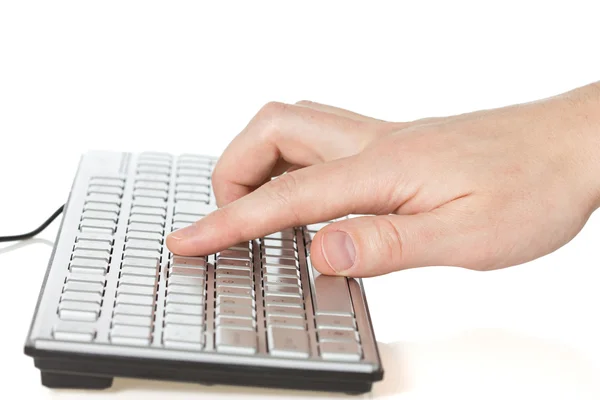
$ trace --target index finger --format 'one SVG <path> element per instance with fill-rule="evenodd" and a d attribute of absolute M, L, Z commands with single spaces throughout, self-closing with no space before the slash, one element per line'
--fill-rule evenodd
<path fill-rule="evenodd" d="M 368 200 L 369 191 L 366 186 L 369 181 L 367 168 L 357 165 L 356 156 L 309 167 L 286 174 L 262 186 L 255 191 L 217 210 L 193 224 L 181 230 L 173 232 L 167 239 L 167 245 L 173 253 L 181 255 L 203 255 L 212 254 L 242 242 L 255 239 L 291 227 L 305 225 L 334 219 L 353 213 L 367 213 L 378 204 Z"/>

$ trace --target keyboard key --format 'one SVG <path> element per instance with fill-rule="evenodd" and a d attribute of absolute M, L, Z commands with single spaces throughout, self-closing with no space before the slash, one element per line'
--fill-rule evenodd
<path fill-rule="evenodd" d="M 175 199 L 177 202 L 182 201 L 191 201 L 208 203 L 210 199 L 210 195 L 205 193 L 183 192 L 177 192 L 175 195 Z"/>
<path fill-rule="evenodd" d="M 136 173 L 146 174 L 150 174 L 163 175 L 167 176 L 170 175 L 171 170 L 170 166 L 164 165 L 158 165 L 145 163 L 141 163 L 143 164 L 137 166 Z"/>
<path fill-rule="evenodd" d="M 175 213 L 191 214 L 196 215 L 203 215 L 205 214 L 202 210 L 203 203 L 199 202 L 183 201 L 177 201 L 175 205 Z"/>
<path fill-rule="evenodd" d="M 133 315 L 119 314 L 115 314 L 112 319 L 112 323 L 116 325 L 127 325 L 147 327 L 152 325 L 152 317 L 150 316 Z"/>
<path fill-rule="evenodd" d="M 92 193 L 87 196 L 87 201 L 101 203 L 105 203 L 109 204 L 120 205 L 121 203 L 121 199 L 119 195 L 111 194 L 104 194 Z"/>
<path fill-rule="evenodd" d="M 74 265 L 72 265 L 68 268 L 70 268 L 71 275 L 79 275 L 77 276 L 84 275 L 97 275 L 103 282 L 105 279 L 105 277 L 107 270 L 105 269 L 89 267 L 85 267 Z"/>
<path fill-rule="evenodd" d="M 53 330 L 53 335 L 56 340 L 66 341 L 87 342 L 91 341 L 95 338 L 96 334 L 96 330 L 92 327 L 87 326 L 75 323 L 65 322 L 61 322 L 55 326 Z"/>
<path fill-rule="evenodd" d="M 151 250 L 160 254 L 162 250 L 162 246 L 159 242 L 154 241 L 135 239 L 129 239 L 125 244 L 125 249 L 128 250 L 132 249 L 147 250 Z"/>
<path fill-rule="evenodd" d="M 125 265 L 121 267 L 121 274 L 122 278 L 126 276 L 151 277 L 155 278 L 157 274 L 157 268 L 151 268 L 141 267 L 129 266 Z"/>
<path fill-rule="evenodd" d="M 199 267 L 204 268 L 206 265 L 206 261 L 205 257 L 190 257 L 174 256 L 171 265 L 174 266 L 178 266 L 195 267 Z"/>
<path fill-rule="evenodd" d="M 252 263 L 251 261 L 247 261 L 234 259 L 218 259 L 216 263 L 217 265 L 217 269 L 224 267 L 235 269 L 236 268 L 248 269 L 252 269 Z"/>
<path fill-rule="evenodd" d="M 253 298 L 247 297 L 236 297 L 224 295 L 219 295 L 216 299 L 216 306 L 241 307 L 255 307 L 255 303 Z"/>
<path fill-rule="evenodd" d="M 94 303 L 100 306 L 102 298 L 101 293 L 93 292 L 69 291 L 65 291 L 61 297 L 61 301 L 68 301 L 79 302 Z"/>
<path fill-rule="evenodd" d="M 120 177 L 94 177 L 90 178 L 90 185 L 112 186 L 122 188 L 124 187 L 124 182 L 125 182 L 124 178 Z"/>
<path fill-rule="evenodd" d="M 273 355 L 279 357 L 309 358 L 309 346 L 308 335 L 305 330 L 275 326 L 269 326 L 267 332 L 269 352 Z"/>
<path fill-rule="evenodd" d="M 204 296 L 204 284 L 195 286 L 183 285 L 174 284 L 170 281 L 167 290 L 167 295 L 174 294 L 181 294 L 197 296 Z"/>
<path fill-rule="evenodd" d="M 262 259 L 262 263 L 265 265 L 271 265 L 286 266 L 297 267 L 298 263 L 296 259 L 295 258 L 291 259 L 280 257 L 263 256 Z"/>
<path fill-rule="evenodd" d="M 113 234 L 116 229 L 116 224 L 113 222 L 108 220 L 92 219 L 87 218 L 80 221 L 79 227 L 82 231 L 85 228 L 97 228 L 98 232 L 106 231 L 106 233 Z"/>
<path fill-rule="evenodd" d="M 149 306 L 153 306 L 155 300 L 154 296 L 148 295 L 135 295 L 123 293 L 122 292 L 117 294 L 116 300 L 116 304 L 125 304 L 136 305 Z"/>
<path fill-rule="evenodd" d="M 219 326 L 216 333 L 216 343 L 217 351 L 222 352 L 240 354 L 255 354 L 257 351 L 257 338 L 254 330 L 238 329 L 233 329 L 229 327 Z"/>
<path fill-rule="evenodd" d="M 263 256 L 275 257 L 279 257 L 288 259 L 297 260 L 298 258 L 297 251 L 293 248 L 271 247 L 263 246 L 262 251 Z"/>
<path fill-rule="evenodd" d="M 217 296 L 224 295 L 235 296 L 255 298 L 255 292 L 253 288 L 249 287 L 240 288 L 240 287 L 217 286 L 216 291 Z"/>
<path fill-rule="evenodd" d="M 84 233 L 82 232 L 77 235 L 76 243 L 79 243 L 83 241 L 87 241 L 100 242 L 108 244 L 110 247 L 114 243 L 114 239 L 112 235 L 93 233 Z"/>
<path fill-rule="evenodd" d="M 135 205 L 134 205 L 131 210 L 131 214 L 152 215 L 156 215 L 164 217 L 162 218 L 166 217 L 166 208 L 162 206 L 158 207 L 143 206 Z"/>
<path fill-rule="evenodd" d="M 360 345 L 355 342 L 327 342 L 319 344 L 321 356 L 324 360 L 340 361 L 360 361 L 362 356 L 362 351 Z"/>
<path fill-rule="evenodd" d="M 359 340 L 357 332 L 353 330 L 349 330 L 329 329 L 319 329 L 317 334 L 320 342 L 329 341 L 347 341 L 358 342 Z"/>
<path fill-rule="evenodd" d="M 171 293 L 166 296 L 166 304 L 170 304 L 175 303 L 179 304 L 200 305 L 204 304 L 204 295 L 193 295 L 187 294 Z"/>
<path fill-rule="evenodd" d="M 160 233 L 152 232 L 130 231 L 129 231 L 126 236 L 126 241 L 129 241 L 131 239 L 148 240 L 156 242 L 160 244 L 164 243 L 163 242 L 163 237 Z"/>
<path fill-rule="evenodd" d="M 133 200 L 133 204 L 134 206 L 145 207 L 157 208 L 166 210 L 166 202 L 160 199 L 153 198 L 147 197 L 138 197 Z"/>
<path fill-rule="evenodd" d="M 76 281 L 68 280 L 63 288 L 65 292 L 71 291 L 78 292 L 88 292 L 102 294 L 104 290 L 104 284 L 97 281 L 89 282 L 90 281 L 84 282 L 80 282 Z"/>
<path fill-rule="evenodd" d="M 303 308 L 303 303 L 301 298 L 297 297 L 290 297 L 274 295 L 265 297 L 265 303 L 268 307 L 269 305 L 285 307 Z"/>
<path fill-rule="evenodd" d="M 168 286 L 174 285 L 179 286 L 200 286 L 204 287 L 204 276 L 195 276 L 175 275 L 171 275 L 168 279 Z"/>
<path fill-rule="evenodd" d="M 306 316 L 304 308 L 299 307 L 288 307 L 276 305 L 266 305 L 266 316 L 281 316 L 291 318 L 301 318 L 305 320 Z"/>
<path fill-rule="evenodd" d="M 167 174 L 163 174 L 143 173 L 139 173 L 135 176 L 138 181 L 159 182 L 168 183 L 170 178 Z"/>
<path fill-rule="evenodd" d="M 151 327 L 124 325 L 114 325 L 110 332 L 110 336 L 111 342 L 118 344 L 140 345 L 145 346 L 149 345 L 151 337 Z"/>
<path fill-rule="evenodd" d="M 84 211 L 82 215 L 82 219 L 95 219 L 106 220 L 110 221 L 114 223 L 117 223 L 118 219 L 118 214 L 115 212 L 106 211 L 86 210 L 88 211 Z"/>
<path fill-rule="evenodd" d="M 264 282 L 270 284 L 277 284 L 287 286 L 299 287 L 301 283 L 299 279 L 295 276 L 285 276 L 270 274 L 264 274 Z"/>
<path fill-rule="evenodd" d="M 102 211 L 115 213 L 119 213 L 121 207 L 117 204 L 99 202 L 91 201 L 87 201 L 84 205 L 84 211 Z"/>
<path fill-rule="evenodd" d="M 138 258 L 132 257 L 127 254 L 125 254 L 122 264 L 122 266 L 128 266 L 145 268 L 156 269 L 159 267 L 159 262 L 158 258 Z"/>
<path fill-rule="evenodd" d="M 222 286 L 236 287 L 243 288 L 252 288 L 253 286 L 253 281 L 248 279 L 240 278 L 221 277 L 216 279 L 216 281 L 217 287 Z"/>
<path fill-rule="evenodd" d="M 220 326 L 224 327 L 242 329 L 256 329 L 256 323 L 255 319 L 251 318 L 242 318 L 228 317 L 219 315 L 216 319 L 215 324 L 218 328 Z"/>
<path fill-rule="evenodd" d="M 218 305 L 215 310 L 217 316 L 232 317 L 236 317 L 249 318 L 256 319 L 256 312 L 254 308 L 250 307 L 242 307 L 223 305 Z"/>
<path fill-rule="evenodd" d="M 132 214 L 129 219 L 129 223 L 135 222 L 148 223 L 159 225 L 164 228 L 165 224 L 165 220 L 162 216 L 158 215 L 138 214 Z"/>
<path fill-rule="evenodd" d="M 340 329 L 355 330 L 356 326 L 354 318 L 349 316 L 327 315 L 316 315 L 316 322 L 317 328 L 325 328 Z"/>
<path fill-rule="evenodd" d="M 276 248 L 282 248 L 297 249 L 295 241 L 291 240 L 284 240 L 268 238 L 263 238 L 261 241 L 263 245 L 264 246 Z"/>
<path fill-rule="evenodd" d="M 204 176 L 178 176 L 175 181 L 179 184 L 183 184 L 199 186 L 206 186 L 210 183 L 209 176 L 202 177 Z"/>
<path fill-rule="evenodd" d="M 107 260 L 86 258 L 74 257 L 69 264 L 71 268 L 75 267 L 79 267 L 101 269 L 105 274 L 108 268 L 108 264 Z"/>
<path fill-rule="evenodd" d="M 203 314 L 198 315 L 178 314 L 174 313 L 166 314 L 164 320 L 166 324 L 176 324 L 185 325 L 200 326 L 204 323 Z"/>
<path fill-rule="evenodd" d="M 265 297 L 274 296 L 287 296 L 291 297 L 302 298 L 302 291 L 300 287 L 285 286 L 273 284 L 265 284 Z"/>
<path fill-rule="evenodd" d="M 126 276 L 121 276 L 119 280 L 119 284 L 123 284 L 143 286 L 148 287 L 146 286 L 154 287 L 156 284 L 156 277 L 152 276 L 146 276 L 124 275 Z"/>
<path fill-rule="evenodd" d="M 234 250 L 228 249 L 217 253 L 217 259 L 233 259 L 249 261 L 251 260 L 253 255 L 251 251 L 249 250 Z"/>
<path fill-rule="evenodd" d="M 128 232 L 135 231 L 142 232 L 146 232 L 157 233 L 162 235 L 164 233 L 164 229 L 162 225 L 160 224 L 142 223 L 136 222 L 132 222 L 128 224 L 127 230 Z"/>
<path fill-rule="evenodd" d="M 136 305 L 126 304 L 116 304 L 113 312 L 116 316 L 117 314 L 124 315 L 142 316 L 151 317 L 153 314 L 153 307 L 151 306 Z"/>
<path fill-rule="evenodd" d="M 249 279 L 249 280 L 253 279 L 253 271 L 240 269 L 221 268 L 216 271 L 216 278 L 224 278 L 229 277 L 242 278 Z"/>
<path fill-rule="evenodd" d="M 354 314 L 347 281 L 345 277 L 339 277 L 327 275 L 322 275 L 314 269 L 314 275 L 315 305 L 316 315 L 340 315 L 353 316 Z"/>
<path fill-rule="evenodd" d="M 133 249 L 129 248 L 124 251 L 124 258 L 135 258 L 147 260 L 151 260 L 154 264 L 158 263 L 161 258 L 161 253 L 155 250 Z"/>
<path fill-rule="evenodd" d="M 300 318 L 288 317 L 272 315 L 267 315 L 267 326 L 272 325 L 276 325 L 289 328 L 300 329 L 306 330 L 307 326 L 305 320 Z"/>
<path fill-rule="evenodd" d="M 267 265 L 263 266 L 264 276 L 275 276 L 280 275 L 288 277 L 295 277 L 299 279 L 299 271 L 296 267 L 282 266 L 274 266 Z"/>
<path fill-rule="evenodd" d="M 190 214 L 176 213 L 173 218 L 173 222 L 174 224 L 178 224 L 178 228 L 176 229 L 180 229 L 179 226 L 184 226 L 181 224 L 187 224 L 186 226 L 194 223 L 199 220 L 201 216 L 205 216 L 204 215 L 198 216 Z"/>
<path fill-rule="evenodd" d="M 110 254 L 106 251 L 102 250 L 96 250 L 76 249 L 72 254 L 72 258 L 85 259 L 100 260 L 108 264 L 110 258 Z"/>
<path fill-rule="evenodd" d="M 168 314 L 174 313 L 175 314 L 183 314 L 201 316 L 204 312 L 204 306 L 202 305 L 185 304 L 177 303 L 167 303 L 165 307 L 165 313 Z"/>
<path fill-rule="evenodd" d="M 203 277 L 206 275 L 206 271 L 204 269 L 197 267 L 187 268 L 189 267 L 171 267 L 169 270 L 169 277 L 178 275 L 182 276 Z"/>
<path fill-rule="evenodd" d="M 200 185 L 178 184 L 177 184 L 175 192 L 178 193 L 201 193 L 210 194 L 210 188 L 207 184 Z"/>
<path fill-rule="evenodd" d="M 91 250 L 102 251 L 108 254 L 110 254 L 112 247 L 110 242 L 91 240 L 78 240 L 74 246 L 74 250 Z"/>
<path fill-rule="evenodd" d="M 146 189 L 135 189 L 133 193 L 133 199 L 144 198 L 154 198 L 159 199 L 163 201 L 167 201 L 168 195 L 167 191 L 162 190 Z"/>
<path fill-rule="evenodd" d="M 163 333 L 163 340 L 166 342 L 181 342 L 194 343 L 199 345 L 204 342 L 203 337 L 203 331 L 202 327 L 198 326 L 185 325 L 175 324 L 170 323 L 165 326 Z"/>
<path fill-rule="evenodd" d="M 88 194 L 96 193 L 101 194 L 111 194 L 116 195 L 120 197 L 122 197 L 123 193 L 123 188 L 119 186 L 96 185 L 90 185 L 88 188 Z"/>
<path fill-rule="evenodd" d="M 100 306 L 96 303 L 73 301 L 69 301 L 61 301 L 59 305 L 59 317 L 62 319 L 71 320 L 94 321 L 98 318 L 100 311 Z"/>
<path fill-rule="evenodd" d="M 117 294 L 131 294 L 136 295 L 153 296 L 155 291 L 155 286 L 149 286 L 133 285 L 125 283 L 120 282 L 117 288 Z"/>
<path fill-rule="evenodd" d="M 162 182 L 146 181 L 142 180 L 137 180 L 134 184 L 134 191 L 137 190 L 155 190 L 163 192 L 167 192 L 169 187 L 170 186 L 166 183 Z"/>
<path fill-rule="evenodd" d="M 264 236 L 264 239 L 268 239 L 287 240 L 295 240 L 296 236 L 295 230 L 293 229 L 288 229 L 270 234 Z"/>

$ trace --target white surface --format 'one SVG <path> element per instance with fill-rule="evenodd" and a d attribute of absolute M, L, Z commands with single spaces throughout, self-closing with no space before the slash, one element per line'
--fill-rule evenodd
<path fill-rule="evenodd" d="M 1 198 L 0 235 L 26 231 L 38 225 L 66 199 L 80 153 L 92 149 L 192 151 L 217 155 L 263 104 L 272 100 L 291 102 L 306 99 L 332 104 L 381 118 L 403 120 L 464 112 L 537 99 L 600 79 L 598 11 L 594 1 L 553 6 L 545 2 L 364 2 L 360 5 L 304 1 L 292 6 L 285 2 L 218 2 L 211 7 L 194 2 L 58 1 L 6 1 L 0 3 L 0 144 Z M 414 270 L 367 280 L 368 297 L 387 375 L 370 396 L 377 398 L 420 399 L 460 398 L 464 399 L 597 399 L 600 362 L 600 220 L 596 214 L 576 239 L 552 255 L 531 263 L 501 271 L 480 273 L 444 268 Z M 158 398 L 329 398 L 335 395 L 193 385 L 116 379 L 112 390 L 102 392 L 56 391 L 42 387 L 31 359 L 23 355 L 23 343 L 44 274 L 57 224 L 53 225 L 34 242 L 0 245 L 2 328 L 0 335 L 0 398 L 22 397 L 68 399 L 84 397 L 117 399 Z"/>

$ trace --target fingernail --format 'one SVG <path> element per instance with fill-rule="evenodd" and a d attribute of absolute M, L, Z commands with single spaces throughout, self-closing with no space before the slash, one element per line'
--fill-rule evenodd
<path fill-rule="evenodd" d="M 352 239 L 347 233 L 339 231 L 333 231 L 325 233 L 322 241 L 323 251 L 326 260 L 332 269 L 337 272 L 345 271 L 353 266 L 355 259 L 355 248 Z"/>
<path fill-rule="evenodd" d="M 178 241 L 183 240 L 184 240 L 197 234 L 199 230 L 196 224 L 195 223 L 181 229 L 175 231 L 170 234 L 171 238 Z"/>

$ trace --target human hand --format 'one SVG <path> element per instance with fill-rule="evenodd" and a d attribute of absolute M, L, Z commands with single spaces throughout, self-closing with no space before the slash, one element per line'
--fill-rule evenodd
<path fill-rule="evenodd" d="M 402 269 L 437 265 L 462 267 L 477 270 L 491 270 L 519 264 L 552 252 L 574 238 L 600 203 L 599 163 L 600 135 L 600 86 L 593 84 L 558 96 L 536 102 L 454 116 L 399 123 L 377 120 L 336 108 L 309 102 L 290 105 L 275 103 L 267 104 L 225 150 L 214 170 L 212 181 L 219 209 L 189 227 L 171 234 L 166 243 L 173 253 L 184 255 L 203 255 L 217 252 L 234 244 L 292 227 L 325 221 L 351 214 L 370 214 L 330 224 L 317 233 L 312 242 L 311 259 L 313 266 L 322 273 L 359 277 L 379 275 Z"/>

